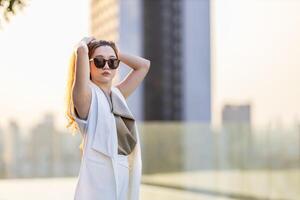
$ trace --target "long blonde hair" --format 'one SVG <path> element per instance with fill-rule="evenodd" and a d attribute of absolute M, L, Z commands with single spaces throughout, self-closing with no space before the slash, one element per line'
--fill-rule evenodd
<path fill-rule="evenodd" d="M 72 134 L 74 135 L 79 128 L 76 122 L 74 124 L 75 120 L 71 113 L 72 111 L 72 107 L 74 107 L 72 96 L 73 82 L 74 84 L 75 74 L 75 67 L 76 57 L 75 52 L 72 52 L 71 56 L 70 56 L 68 72 L 66 90 L 66 95 L 65 99 L 66 103 L 65 108 L 66 106 L 66 111 L 65 111 L 68 121 L 67 128 L 71 127 L 72 129 Z"/>
<path fill-rule="evenodd" d="M 74 114 L 74 106 L 73 102 L 72 93 L 75 76 L 75 69 L 76 55 L 74 51 L 73 51 L 70 57 L 69 64 L 67 79 L 66 91 L 65 102 L 65 112 L 68 122 L 67 126 L 66 124 L 66 128 L 67 128 L 71 127 L 71 131 L 72 135 L 75 135 L 79 130 L 78 124 L 76 122 L 72 114 L 73 112 Z M 88 44 L 89 54 L 88 52 L 89 59 L 91 58 L 95 50 L 100 46 L 110 46 L 114 51 L 118 59 L 118 50 L 115 43 L 113 41 L 99 40 Z M 80 151 L 82 156 L 83 147 L 83 143 L 84 141 L 82 140 L 80 145 L 79 146 Z M 90 76 L 90 81 L 91 79 L 91 74 Z"/>

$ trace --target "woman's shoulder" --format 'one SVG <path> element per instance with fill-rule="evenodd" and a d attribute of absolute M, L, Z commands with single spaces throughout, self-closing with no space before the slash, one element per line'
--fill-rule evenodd
<path fill-rule="evenodd" d="M 113 91 L 115 95 L 116 93 L 120 99 L 121 98 L 123 101 L 127 101 L 126 100 L 119 88 L 117 86 L 113 86 L 112 89 L 112 93 Z"/>

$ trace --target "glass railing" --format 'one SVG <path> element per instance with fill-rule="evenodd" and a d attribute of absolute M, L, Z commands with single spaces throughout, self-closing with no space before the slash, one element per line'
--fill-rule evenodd
<path fill-rule="evenodd" d="M 177 191 L 187 192 L 195 198 L 197 197 L 201 198 L 248 199 L 300 199 L 300 130 L 296 127 L 292 127 L 288 130 L 281 130 L 268 128 L 257 130 L 246 124 L 228 124 L 218 129 L 205 124 L 197 123 L 156 123 L 146 123 L 140 124 L 141 129 L 143 164 L 143 183 L 147 185 L 162 187 L 168 189 L 174 189 Z"/>

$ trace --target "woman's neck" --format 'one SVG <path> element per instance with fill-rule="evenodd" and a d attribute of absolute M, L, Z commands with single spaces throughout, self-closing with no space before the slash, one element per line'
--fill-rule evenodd
<path fill-rule="evenodd" d="M 99 87 L 108 95 L 110 95 L 111 91 L 112 82 L 111 84 L 111 82 L 109 83 L 103 83 L 95 82 L 95 84 Z"/>

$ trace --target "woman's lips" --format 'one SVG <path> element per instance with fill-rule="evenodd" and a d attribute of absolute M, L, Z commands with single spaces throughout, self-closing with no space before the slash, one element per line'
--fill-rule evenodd
<path fill-rule="evenodd" d="M 101 74 L 103 75 L 107 75 L 105 76 L 110 75 L 110 72 L 106 71 Z"/>

